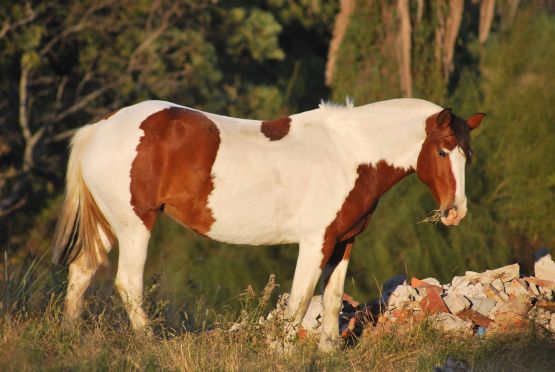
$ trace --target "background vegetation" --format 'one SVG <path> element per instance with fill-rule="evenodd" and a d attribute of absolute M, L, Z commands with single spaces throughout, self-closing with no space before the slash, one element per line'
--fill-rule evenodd
<path fill-rule="evenodd" d="M 400 96 L 420 97 L 450 108 L 464 117 L 480 111 L 489 115 L 474 135 L 476 159 L 466 172 L 470 215 L 456 229 L 416 223 L 435 205 L 427 189 L 412 175 L 384 197 L 368 229 L 356 242 L 346 290 L 362 301 L 376 294 L 379 284 L 397 273 L 448 280 L 454 275 L 517 262 L 530 271 L 534 250 L 541 246 L 555 247 L 555 220 L 550 215 L 555 206 L 555 105 L 555 43 L 555 5 L 549 1 L 395 1 L 308 1 L 263 0 L 245 3 L 234 1 L 158 1 L 72 0 L 61 3 L 53 1 L 0 1 L 0 238 L 3 294 L 1 312 L 8 313 L 22 309 L 27 312 L 42 310 L 62 293 L 66 269 L 49 266 L 47 252 L 61 201 L 68 140 L 75 129 L 123 106 L 145 99 L 163 99 L 221 114 L 255 118 L 271 118 L 316 107 L 321 98 L 343 101 L 348 94 L 357 105 Z M 289 290 L 297 250 L 293 245 L 264 248 L 226 246 L 197 236 L 162 217 L 153 232 L 146 276 L 153 303 L 170 298 L 159 310 L 173 327 L 187 324 L 200 303 L 219 312 L 240 307 L 239 293 L 250 284 L 259 291 L 273 272 L 282 292 Z M 115 267 L 109 266 L 101 270 L 94 285 L 100 298 L 110 298 Z"/>

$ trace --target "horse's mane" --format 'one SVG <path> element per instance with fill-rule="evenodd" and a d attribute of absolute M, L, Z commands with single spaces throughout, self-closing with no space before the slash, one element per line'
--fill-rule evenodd
<path fill-rule="evenodd" d="M 354 101 L 351 97 L 347 96 L 346 99 L 345 105 L 332 102 L 333 101 L 325 101 L 322 99 L 320 105 L 319 103 L 319 108 L 322 109 L 335 109 L 350 108 L 354 108 Z"/>
<path fill-rule="evenodd" d="M 466 158 L 468 164 L 471 164 L 473 155 L 472 144 L 470 134 L 470 128 L 466 121 L 454 115 L 453 116 L 450 126 L 456 138 L 458 145 L 463 151 Z"/>

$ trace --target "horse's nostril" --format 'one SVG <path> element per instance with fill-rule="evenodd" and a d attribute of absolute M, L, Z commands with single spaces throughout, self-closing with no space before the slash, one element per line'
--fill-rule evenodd
<path fill-rule="evenodd" d="M 447 218 L 449 215 L 451 210 L 457 211 L 457 207 L 456 206 L 452 206 L 452 207 L 446 209 L 442 212 L 444 217 Z"/>

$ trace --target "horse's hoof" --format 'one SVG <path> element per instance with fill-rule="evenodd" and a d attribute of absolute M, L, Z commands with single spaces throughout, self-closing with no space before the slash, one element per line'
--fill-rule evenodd
<path fill-rule="evenodd" d="M 322 352 L 327 353 L 331 353 L 339 349 L 339 340 L 336 340 L 327 338 L 323 338 L 319 340 L 318 349 Z"/>
<path fill-rule="evenodd" d="M 277 341 L 272 341 L 270 344 L 270 348 L 274 354 L 278 355 L 287 356 L 291 356 L 293 352 L 294 348 L 294 346 L 292 342 Z"/>

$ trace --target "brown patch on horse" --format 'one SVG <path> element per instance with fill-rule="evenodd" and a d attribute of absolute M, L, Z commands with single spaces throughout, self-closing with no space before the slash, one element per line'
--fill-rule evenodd
<path fill-rule="evenodd" d="M 106 114 L 102 117 L 101 118 L 100 120 L 107 120 L 118 112 L 119 112 L 119 108 L 118 110 L 113 111 Z"/>
<path fill-rule="evenodd" d="M 406 170 L 402 168 L 395 167 L 382 160 L 375 165 L 369 164 L 360 164 L 357 170 L 358 175 L 353 188 L 348 195 L 332 223 L 326 228 L 322 250 L 324 256 L 320 267 L 323 268 L 328 262 L 332 256 L 336 248 L 344 245 L 343 242 L 352 242 L 355 236 L 362 232 L 367 225 L 371 216 L 377 205 L 379 198 L 394 185 L 403 178 L 414 171 L 413 169 Z M 352 244 L 348 244 L 345 248 L 342 257 L 344 259 L 349 259 L 352 247 Z"/>
<path fill-rule="evenodd" d="M 144 120 L 140 126 L 144 133 L 137 147 L 137 155 L 131 167 L 131 204 L 135 212 L 150 231 L 160 210 L 200 234 L 207 234 L 215 220 L 208 205 L 208 198 L 214 188 L 211 171 L 220 143 L 220 138 L 217 126 L 203 114 L 197 111 L 179 107 L 171 107 L 153 114 Z"/>
<path fill-rule="evenodd" d="M 434 198 L 441 208 L 447 208 L 454 202 L 456 189 L 456 181 L 451 167 L 451 163 L 448 157 L 441 158 L 438 152 L 442 147 L 452 152 L 457 146 L 461 146 L 467 158 L 471 158 L 471 153 L 470 142 L 464 142 L 470 129 L 468 127 L 466 135 L 463 126 L 455 116 L 451 113 L 449 109 L 444 110 L 431 116 L 426 120 L 426 132 L 427 136 L 422 145 L 417 164 L 417 174 L 421 181 L 425 183 L 431 191 Z"/>
<path fill-rule="evenodd" d="M 290 125 L 291 119 L 288 117 L 284 117 L 279 119 L 268 121 L 263 121 L 260 129 L 263 134 L 271 141 L 275 141 L 281 139 L 287 135 L 290 129 Z"/>

